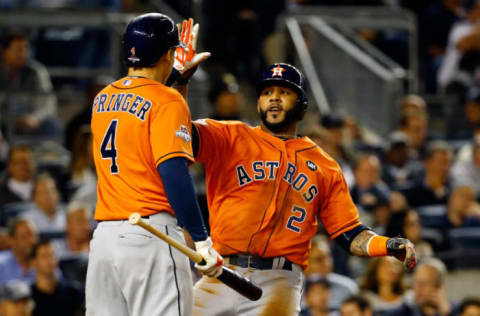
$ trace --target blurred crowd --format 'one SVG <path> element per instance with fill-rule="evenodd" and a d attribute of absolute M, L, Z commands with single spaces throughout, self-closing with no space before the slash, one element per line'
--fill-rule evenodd
<path fill-rule="evenodd" d="M 475 289 L 460 302 L 448 298 L 445 280 L 451 270 L 480 270 L 480 0 L 292 0 L 236 1 L 202 0 L 201 50 L 214 53 L 200 72 L 207 75 L 208 88 L 205 94 L 210 110 L 205 116 L 220 120 L 241 120 L 256 125 L 254 85 L 263 67 L 274 61 L 275 21 L 281 13 L 306 5 L 363 5 L 401 7 L 411 10 L 418 20 L 421 91 L 417 94 L 405 94 L 391 109 L 401 113 L 399 123 L 386 138 L 375 134 L 350 115 L 334 112 L 322 115 L 313 112 L 301 127 L 300 134 L 308 136 L 340 164 L 363 222 L 382 234 L 393 237 L 402 236 L 415 243 L 420 264 L 413 274 L 406 274 L 399 262 L 391 258 L 367 260 L 353 259 L 328 239 L 322 230 L 314 240 L 306 277 L 302 315 L 442 315 L 480 316 L 480 290 Z M 32 315 L 82 315 L 84 311 L 84 284 L 91 236 L 94 228 L 93 212 L 96 202 L 96 178 L 91 151 L 90 108 L 94 95 L 114 78 L 105 76 L 83 79 L 50 76 L 49 67 L 110 67 L 108 31 L 77 27 L 47 27 L 34 30 L 13 28 L 0 31 L 0 315 Z M 109 12 L 141 12 L 158 9 L 148 0 L 9 0 L 0 2 L 0 10 L 23 10 L 102 9 Z M 408 61 L 403 53 L 407 40 L 398 32 L 358 29 L 357 33 L 400 64 L 407 67 Z M 431 106 L 425 101 L 424 94 L 451 96 L 456 100 L 442 131 L 433 133 L 431 126 Z M 83 94 L 70 114 L 62 116 L 62 101 L 57 95 L 67 87 Z M 192 170 L 204 216 L 208 217 L 202 167 L 194 164 Z M 188 1 L 162 1 L 185 17 L 193 16 L 194 2 Z M 190 107 L 195 107 L 195 100 L 189 100 Z"/>

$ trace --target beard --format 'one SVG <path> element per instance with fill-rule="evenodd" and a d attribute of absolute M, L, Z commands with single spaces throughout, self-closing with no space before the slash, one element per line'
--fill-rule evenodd
<path fill-rule="evenodd" d="M 293 123 L 299 120 L 298 118 L 299 118 L 297 106 L 295 106 L 295 107 L 289 110 L 284 112 L 285 114 L 283 120 L 275 123 L 271 123 L 267 121 L 267 111 L 260 109 L 260 116 L 263 123 L 269 130 L 275 133 L 279 133 L 283 132 Z"/>

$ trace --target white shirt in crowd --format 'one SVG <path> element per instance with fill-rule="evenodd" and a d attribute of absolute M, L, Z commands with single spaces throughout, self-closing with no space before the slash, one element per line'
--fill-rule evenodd
<path fill-rule="evenodd" d="M 58 208 L 53 218 L 48 217 L 45 213 L 35 206 L 33 208 L 26 211 L 22 214 L 22 218 L 27 219 L 35 223 L 35 224 L 38 229 L 39 233 L 58 233 L 65 232 L 66 228 L 66 215 L 62 208 Z"/>
<path fill-rule="evenodd" d="M 7 179 L 7 186 L 10 190 L 11 191 L 17 195 L 24 201 L 30 201 L 32 196 L 33 185 L 33 181 L 29 181 L 23 182 L 16 180 L 12 178 Z"/>
<path fill-rule="evenodd" d="M 444 88 L 458 75 L 459 69 L 459 64 L 463 54 L 456 46 L 460 39 L 471 33 L 474 28 L 474 25 L 468 21 L 461 21 L 454 24 L 451 30 L 449 35 L 448 42 L 444 59 L 442 64 L 439 70 L 437 80 L 440 87 Z"/>

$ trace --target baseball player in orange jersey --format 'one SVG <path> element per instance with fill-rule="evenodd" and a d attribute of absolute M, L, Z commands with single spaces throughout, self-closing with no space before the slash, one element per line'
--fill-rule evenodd
<path fill-rule="evenodd" d="M 196 121 L 193 128 L 193 146 L 196 160 L 204 163 L 206 172 L 207 196 L 210 215 L 211 235 L 215 248 L 232 268 L 243 273 L 263 289 L 263 297 L 257 302 L 248 301 L 213 278 L 205 276 L 194 286 L 194 316 L 234 315 L 297 315 L 300 310 L 301 289 L 303 282 L 302 270 L 307 266 L 311 239 L 317 233 L 319 220 L 330 236 L 352 254 L 359 256 L 380 256 L 393 255 L 404 261 L 407 268 L 412 269 L 416 263 L 414 245 L 406 239 L 379 236 L 361 223 L 339 165 L 309 138 L 296 136 L 296 127 L 306 111 L 307 101 L 303 76 L 295 67 L 287 64 L 275 64 L 266 68 L 257 87 L 258 99 L 257 107 L 262 120 L 261 126 L 252 127 L 240 122 L 221 122 L 208 119 Z"/>
<path fill-rule="evenodd" d="M 187 105 L 179 92 L 164 85 L 171 72 L 175 57 L 175 49 L 180 50 L 180 73 L 182 77 L 207 57 L 208 53 L 194 54 L 194 40 L 198 27 L 192 27 L 192 22 L 182 27 L 182 36 L 189 46 L 189 57 L 184 59 L 186 46 L 180 41 L 177 27 L 170 18 L 161 14 L 153 13 L 137 17 L 128 24 L 123 37 L 125 60 L 128 66 L 128 76 L 109 85 L 96 96 L 92 109 L 93 154 L 98 178 L 98 201 L 95 212 L 95 218 L 99 223 L 92 238 L 86 285 L 86 299 L 87 315 L 111 316 L 149 316 L 192 315 L 193 293 L 189 261 L 187 257 L 139 227 L 130 225 L 128 218 L 131 213 L 138 212 L 150 224 L 173 238 L 185 243 L 183 231 L 179 224 L 184 225 L 194 239 L 197 250 L 204 258 L 207 264 L 196 267 L 206 275 L 215 276 L 221 273 L 222 257 L 213 249 L 202 219 L 187 166 L 193 159 L 191 140 L 191 120 Z"/>

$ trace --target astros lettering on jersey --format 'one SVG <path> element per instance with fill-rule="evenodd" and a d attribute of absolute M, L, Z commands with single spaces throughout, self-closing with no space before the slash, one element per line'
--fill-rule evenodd
<path fill-rule="evenodd" d="M 224 256 L 239 253 L 247 253 L 263 257 L 274 257 L 283 256 L 304 268 L 307 266 L 311 238 L 317 233 L 319 219 L 332 239 L 360 224 L 357 210 L 349 194 L 348 188 L 338 164 L 327 154 L 307 137 L 298 138 L 285 141 L 263 131 L 258 127 L 254 128 L 240 122 L 223 122 L 208 119 L 195 121 L 199 136 L 199 150 L 196 160 L 204 163 L 206 171 L 207 197 L 210 216 L 211 236 L 216 250 Z"/>
<path fill-rule="evenodd" d="M 161 162 L 174 157 L 183 157 L 193 162 L 191 139 L 191 120 L 188 108 L 183 98 L 175 89 L 169 88 L 153 80 L 135 77 L 125 77 L 109 85 L 96 96 L 92 109 L 93 154 L 98 176 L 97 196 L 98 200 L 95 215 L 95 220 L 110 220 L 127 219 L 132 212 L 138 212 L 143 216 L 151 215 L 163 211 L 174 213 L 166 197 L 161 179 L 156 168 Z"/>

